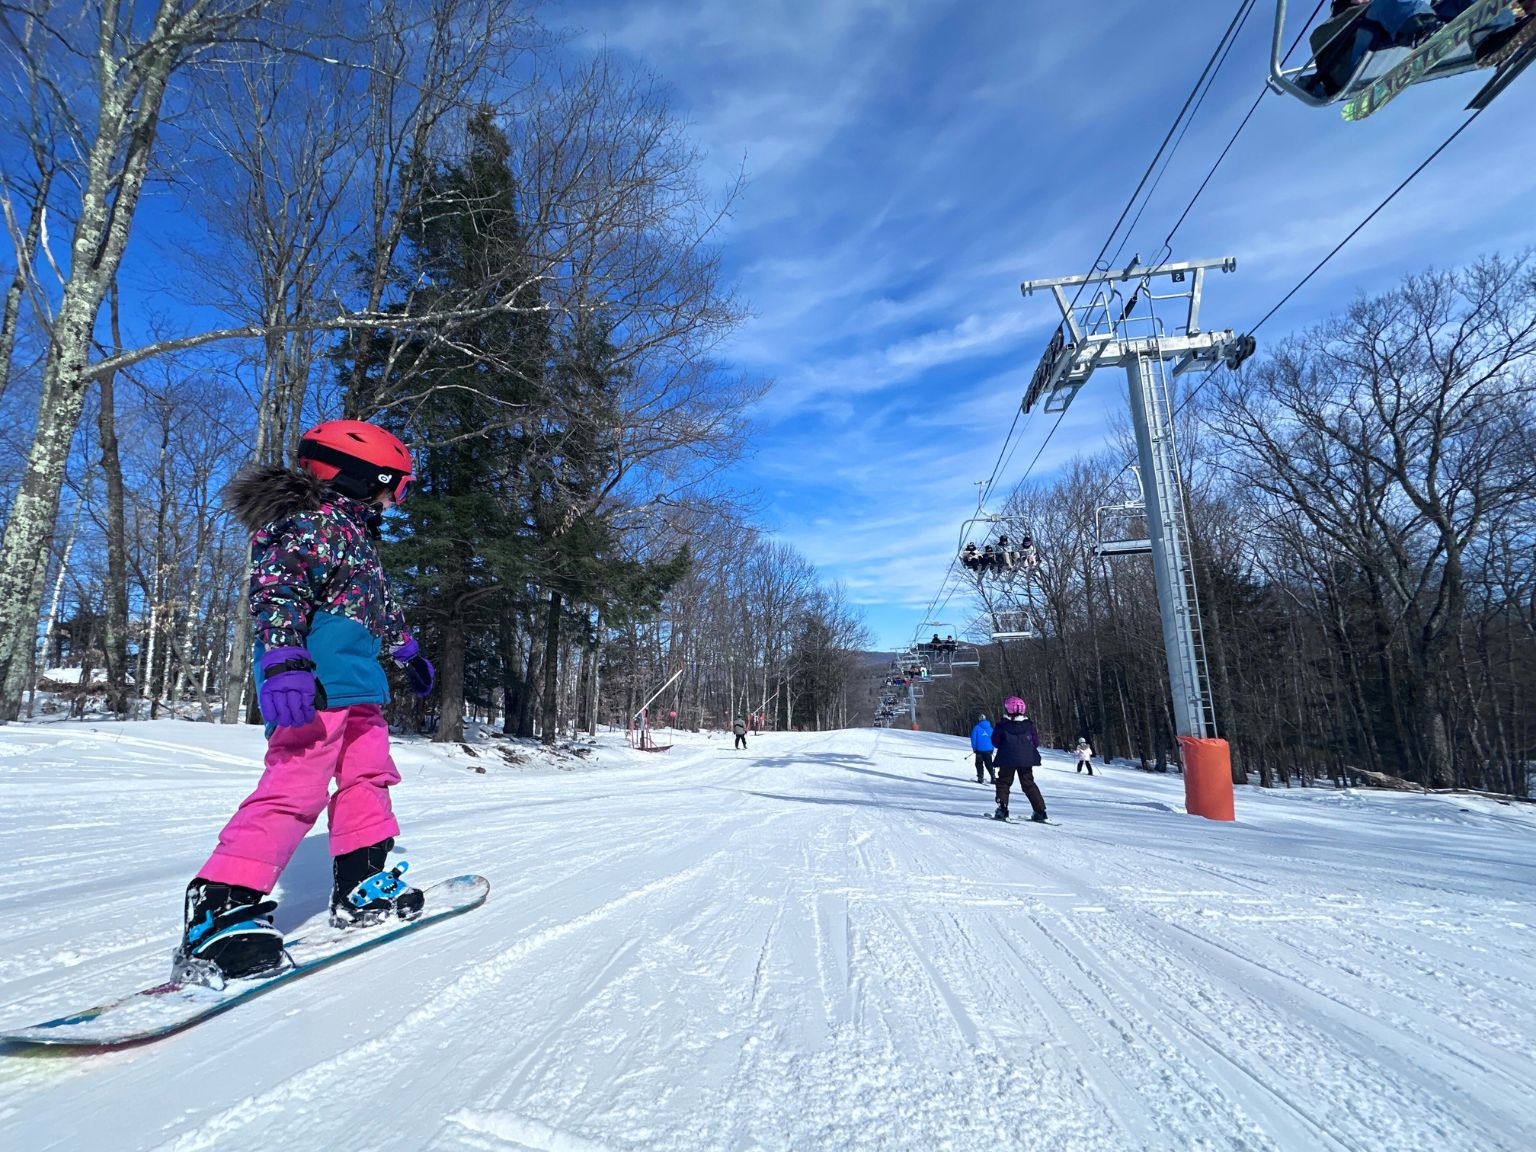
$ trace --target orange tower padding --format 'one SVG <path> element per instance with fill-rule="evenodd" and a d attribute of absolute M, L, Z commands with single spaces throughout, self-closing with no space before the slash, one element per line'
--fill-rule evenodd
<path fill-rule="evenodd" d="M 1179 735 L 1178 739 L 1183 755 L 1186 807 L 1188 813 L 1214 820 L 1231 821 L 1235 819 L 1229 744 L 1224 740 Z"/>

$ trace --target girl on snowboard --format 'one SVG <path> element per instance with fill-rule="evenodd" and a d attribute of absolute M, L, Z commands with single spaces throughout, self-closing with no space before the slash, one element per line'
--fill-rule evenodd
<path fill-rule="evenodd" d="M 1000 820 L 1008 820 L 1008 799 L 1014 776 L 1017 772 L 1021 789 L 1032 805 L 1032 822 L 1044 822 L 1048 819 L 1044 800 L 1033 778 L 1033 768 L 1041 763 L 1038 747 L 1038 736 L 1033 722 L 1025 717 L 1026 703 L 1020 698 L 1012 695 L 1004 703 L 1005 718 L 993 729 L 992 742 L 997 751 L 997 808 L 993 818 Z"/>
<path fill-rule="evenodd" d="M 297 468 L 255 465 L 242 469 L 225 492 L 236 518 L 252 532 L 248 609 L 254 619 L 256 678 L 269 740 L 264 773 L 218 836 L 218 845 L 186 889 L 184 930 L 173 979 L 214 982 L 279 970 L 284 964 L 283 939 L 271 920 L 276 903 L 266 898 L 305 834 L 325 809 L 333 858 L 332 925 L 349 927 L 421 914 L 425 897 L 384 867 L 398 829 L 387 790 L 401 779 L 389 754 L 388 729 L 380 707 L 389 700 L 388 682 L 377 658 L 385 645 L 418 696 L 430 693 L 435 671 L 408 633 L 388 588 L 375 545 L 383 511 L 403 500 L 412 470 L 411 455 L 397 437 L 369 423 L 341 419 L 317 425 L 301 439 Z"/>

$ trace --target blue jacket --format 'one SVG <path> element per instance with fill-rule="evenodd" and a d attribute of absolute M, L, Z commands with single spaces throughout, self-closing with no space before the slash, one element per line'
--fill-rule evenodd
<path fill-rule="evenodd" d="M 993 728 L 988 720 L 982 718 L 973 728 L 970 735 L 971 747 L 975 752 L 989 752 L 993 750 L 992 737 Z"/>
<path fill-rule="evenodd" d="M 1038 736 L 1033 722 L 1027 718 L 1016 718 L 1003 720 L 993 732 L 992 743 L 997 750 L 996 767 L 1001 768 L 1032 768 L 1042 763 L 1038 748 Z"/>

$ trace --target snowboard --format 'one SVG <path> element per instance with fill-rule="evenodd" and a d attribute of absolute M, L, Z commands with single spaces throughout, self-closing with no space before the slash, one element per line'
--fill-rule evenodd
<path fill-rule="evenodd" d="M 1453 52 L 1467 44 L 1473 33 L 1498 17 L 1508 5 L 1509 0 L 1480 0 L 1438 29 L 1406 57 L 1356 95 L 1345 102 L 1342 115 L 1346 121 L 1362 120 L 1380 109 L 1405 89 L 1421 79 Z"/>
<path fill-rule="evenodd" d="M 388 922 L 366 928 L 336 929 L 323 921 L 286 942 L 293 965 L 271 975 L 233 980 L 220 990 L 198 984 L 165 983 L 86 1010 L 0 1034 L 0 1041 L 17 1045 L 32 1045 L 107 1048 L 155 1040 L 191 1026 L 344 959 L 479 907 L 487 899 L 491 886 L 483 876 L 463 875 L 427 887 L 424 913 L 414 920 Z"/>
<path fill-rule="evenodd" d="M 1005 820 L 998 820 L 991 812 L 982 813 L 983 817 L 994 822 L 1002 822 L 1020 824 L 1042 824 L 1050 826 L 1060 826 L 1058 822 L 1053 819 L 1049 819 L 1042 821 L 1035 821 L 1027 816 L 1019 818 L 1010 817 Z"/>

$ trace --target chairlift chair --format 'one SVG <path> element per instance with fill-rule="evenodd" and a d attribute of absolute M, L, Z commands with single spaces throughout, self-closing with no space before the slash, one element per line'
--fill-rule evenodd
<path fill-rule="evenodd" d="M 1095 537 L 1094 554 L 1102 559 L 1113 556 L 1151 554 L 1151 543 L 1146 534 L 1145 492 L 1138 467 L 1132 466 L 1130 471 L 1136 484 L 1137 496 L 1123 502 L 1095 507 Z"/>
<path fill-rule="evenodd" d="M 1152 552 L 1151 540 L 1146 537 L 1144 524 L 1145 506 L 1139 499 L 1120 504 L 1101 506 L 1095 510 L 1095 537 L 1094 554 L 1101 558 L 1129 555 L 1146 555 Z M 1132 522 L 1127 526 L 1134 529 L 1138 519 L 1142 524 L 1142 534 L 1118 530 L 1127 519 Z M 1111 522 L 1111 529 L 1106 529 L 1106 519 Z"/>
<path fill-rule="evenodd" d="M 979 650 L 973 645 L 957 645 L 950 662 L 951 668 L 968 668 L 980 666 Z"/>
<path fill-rule="evenodd" d="M 993 627 L 990 635 L 993 640 L 1001 641 L 1017 639 L 1035 639 L 1037 634 L 1024 609 L 999 609 L 993 613 Z"/>
<path fill-rule="evenodd" d="M 1469 110 L 1485 108 L 1536 56 L 1536 21 L 1528 20 L 1534 7 L 1523 0 L 1475 0 L 1469 8 L 1410 44 L 1389 46 L 1365 52 L 1347 77 L 1324 74 L 1332 54 L 1348 52 L 1354 37 L 1367 30 L 1365 21 L 1372 19 L 1368 5 L 1326 20 L 1311 31 L 1309 59 L 1299 67 L 1284 66 L 1287 0 L 1277 0 L 1268 83 L 1272 89 L 1315 108 L 1342 102 L 1345 120 L 1362 120 L 1407 87 L 1479 69 L 1492 69 L 1493 75 L 1467 106 Z M 1501 37 L 1495 46 L 1486 47 L 1492 34 Z"/>

